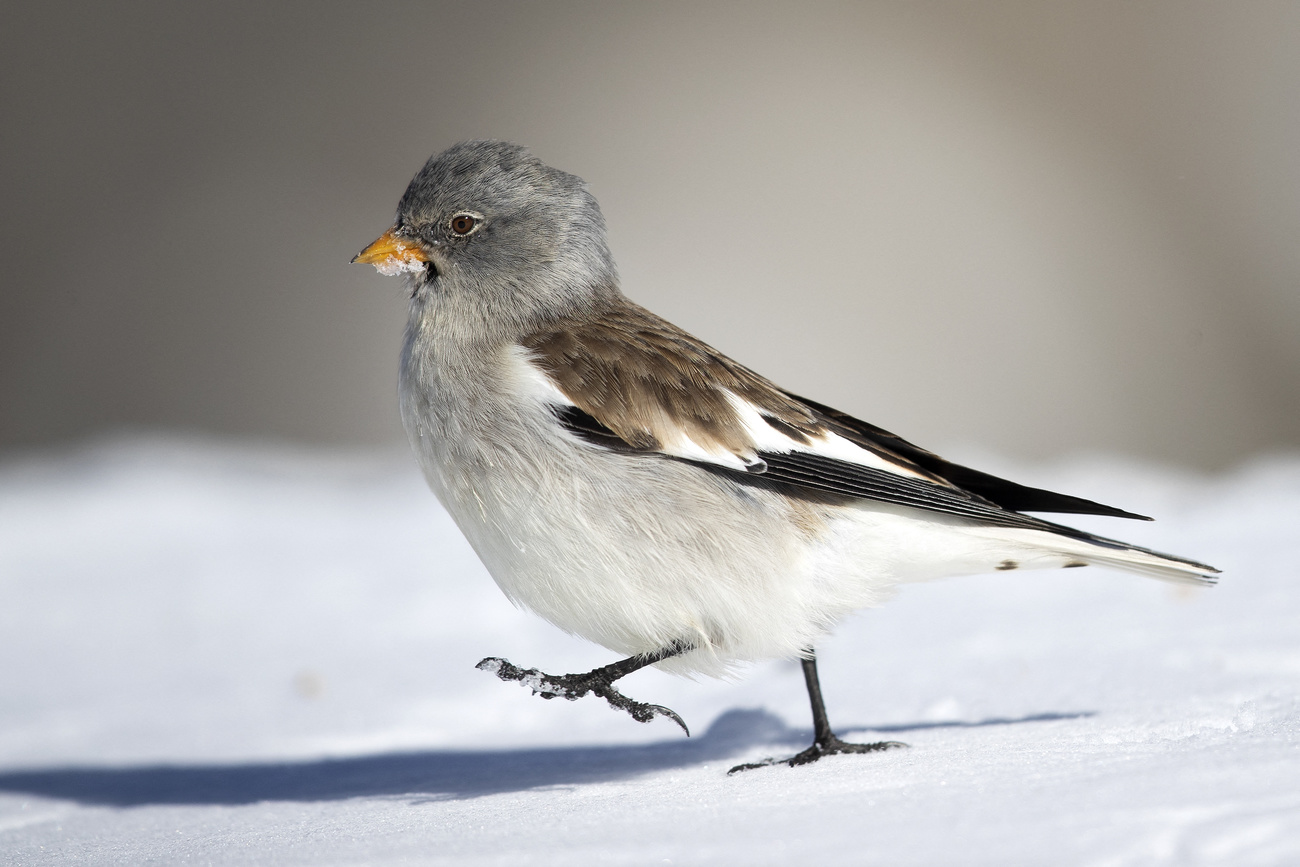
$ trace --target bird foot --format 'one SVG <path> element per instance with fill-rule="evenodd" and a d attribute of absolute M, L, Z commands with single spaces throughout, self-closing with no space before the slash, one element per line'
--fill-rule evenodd
<path fill-rule="evenodd" d="M 636 721 L 646 723 L 658 716 L 666 717 L 679 725 L 689 738 L 690 732 L 684 720 L 675 711 L 663 706 L 636 701 L 625 696 L 614 688 L 613 681 L 618 678 L 603 668 L 580 674 L 550 675 L 535 669 L 524 670 L 502 658 L 485 658 L 476 665 L 477 669 L 492 673 L 504 681 L 518 681 L 546 700 L 561 697 L 574 702 L 590 693 L 605 699 L 611 707 L 626 712 Z"/>
<path fill-rule="evenodd" d="M 831 734 L 815 741 L 812 746 L 790 758 L 782 759 L 769 758 L 758 762 L 738 765 L 728 770 L 728 775 L 744 771 L 781 764 L 794 767 L 813 763 L 826 756 L 841 754 L 851 754 L 877 752 L 895 748 L 904 748 L 909 745 L 901 742 L 888 741 L 866 744 L 859 744 L 846 742 Z"/>

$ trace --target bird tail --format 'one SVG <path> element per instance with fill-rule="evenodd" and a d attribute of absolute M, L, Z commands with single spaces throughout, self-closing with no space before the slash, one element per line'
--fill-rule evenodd
<path fill-rule="evenodd" d="M 1076 558 L 1065 565 L 1092 565 L 1105 566 L 1175 583 L 1203 586 L 1216 584 L 1220 570 L 1200 562 L 1132 545 L 1103 537 L 1080 533 L 1078 538 L 1054 537 L 1052 547 L 1069 557 Z"/>
<path fill-rule="evenodd" d="M 1013 528 L 973 528 L 967 531 L 999 541 L 990 553 L 1005 558 L 993 566 L 998 570 L 1078 567 L 1092 565 L 1112 568 L 1175 583 L 1205 586 L 1217 583 L 1218 569 L 1197 561 L 1140 547 L 1062 525 L 1040 522 L 1041 529 Z"/>

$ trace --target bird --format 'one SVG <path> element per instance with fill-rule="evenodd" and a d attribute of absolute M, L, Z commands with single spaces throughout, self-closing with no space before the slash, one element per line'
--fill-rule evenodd
<path fill-rule="evenodd" d="M 1196 561 L 1143 548 L 1031 516 L 1029 512 L 1149 518 L 1082 498 L 1029 487 L 956 464 L 844 412 L 789 392 L 623 295 L 599 203 L 581 178 L 545 164 L 524 147 L 505 141 L 463 141 L 431 157 L 408 184 L 391 227 L 351 260 L 405 278 L 410 297 L 400 365 L 399 398 L 404 427 L 428 483 L 507 598 L 565 631 L 626 657 L 586 673 L 552 675 L 489 656 L 477 666 L 546 698 L 597 696 L 643 723 L 663 716 L 690 730 L 674 710 L 623 696 L 613 684 L 647 665 L 681 675 L 726 676 L 745 663 L 774 658 L 801 662 L 814 723 L 812 746 L 791 757 L 738 766 L 733 771 L 775 764 L 802 765 L 836 754 L 876 752 L 905 745 L 896 742 L 848 743 L 830 726 L 816 666 L 815 646 L 850 612 L 881 604 L 903 583 L 1002 570 L 1104 566 L 1177 582 L 1214 584 L 1218 570 Z"/>

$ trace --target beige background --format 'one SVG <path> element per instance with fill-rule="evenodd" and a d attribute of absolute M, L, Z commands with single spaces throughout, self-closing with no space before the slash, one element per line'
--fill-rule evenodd
<path fill-rule="evenodd" d="M 7 253 L 0 290 L 0 449 L 59 443 L 115 429 L 163 428 L 336 444 L 396 443 L 395 368 L 404 304 L 398 283 L 346 262 L 387 225 L 406 181 L 429 154 L 465 137 L 503 137 L 530 145 L 545 161 L 585 177 L 604 206 L 627 293 L 785 385 L 929 445 L 968 444 L 1030 459 L 1100 449 L 1213 468 L 1300 442 L 1300 3 L 1088 2 L 1064 3 L 713 4 L 491 3 L 6 4 L 0 39 L 0 210 Z"/>

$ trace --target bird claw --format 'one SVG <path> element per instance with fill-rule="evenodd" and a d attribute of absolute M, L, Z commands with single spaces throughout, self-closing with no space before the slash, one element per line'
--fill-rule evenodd
<path fill-rule="evenodd" d="M 477 663 L 476 668 L 494 674 L 503 681 L 517 681 L 545 699 L 561 697 L 574 702 L 590 693 L 604 698 L 612 708 L 624 711 L 636 721 L 646 723 L 659 716 L 672 720 L 690 737 L 689 729 L 680 715 L 666 707 L 630 699 L 613 687 L 613 679 L 601 669 L 579 674 L 550 675 L 535 669 L 522 669 L 502 658 L 486 658 Z"/>
<path fill-rule="evenodd" d="M 832 755 L 877 752 L 895 748 L 905 748 L 909 745 L 901 742 L 888 741 L 866 744 L 848 743 L 833 735 L 826 739 L 816 741 L 809 748 L 789 758 L 784 759 L 768 758 L 758 762 L 738 765 L 728 770 L 728 776 L 743 771 L 784 764 L 793 767 L 813 763 L 826 756 Z"/>

